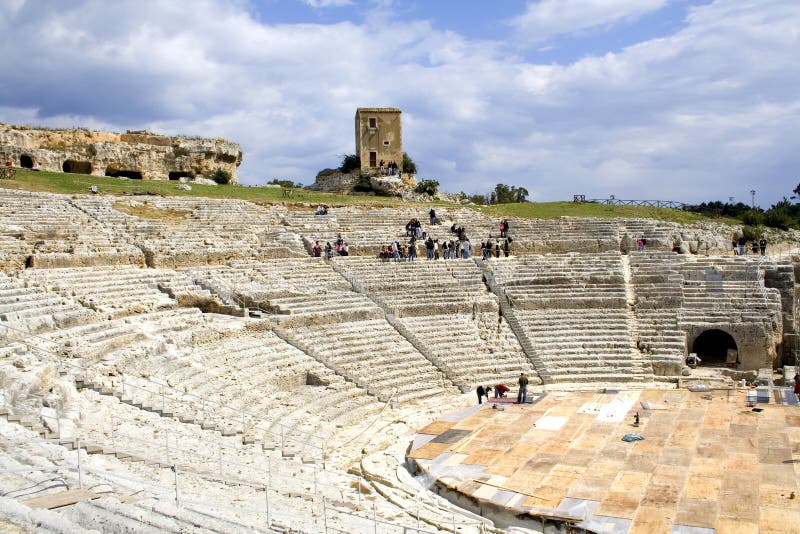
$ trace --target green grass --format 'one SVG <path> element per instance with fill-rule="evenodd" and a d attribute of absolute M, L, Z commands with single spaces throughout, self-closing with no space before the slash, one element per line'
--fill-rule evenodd
<path fill-rule="evenodd" d="M 425 211 L 431 206 L 453 206 L 439 201 L 430 203 L 410 202 L 398 198 L 366 195 L 344 195 L 311 191 L 297 188 L 293 189 L 293 198 L 284 198 L 282 188 L 272 187 L 252 187 L 233 185 L 214 186 L 191 184 L 191 191 L 180 190 L 176 181 L 146 181 L 18 169 L 13 180 L 0 180 L 0 188 L 68 194 L 88 194 L 92 185 L 97 186 L 100 195 L 142 195 L 149 194 L 169 196 L 241 199 L 261 204 L 281 204 L 305 208 L 304 204 L 325 204 L 333 207 L 346 205 L 403 207 L 416 206 L 424 207 Z M 700 221 L 713 221 L 737 225 L 737 220 L 720 218 L 712 219 L 696 214 L 674 209 L 632 206 L 615 206 L 589 203 L 557 202 L 531 203 L 509 204 L 473 207 L 488 216 L 551 219 L 563 216 L 607 218 L 626 217 L 648 218 L 689 224 Z"/>
<path fill-rule="evenodd" d="M 738 224 L 738 220 L 726 218 L 710 219 L 702 215 L 686 211 L 675 209 L 640 206 L 609 205 L 590 203 L 560 202 L 553 202 L 507 204 L 484 206 L 479 209 L 486 214 L 499 217 L 510 216 L 525 218 L 551 219 L 563 216 L 603 218 L 647 218 L 673 222 L 687 224 L 703 221 L 713 221 L 729 224 Z"/>

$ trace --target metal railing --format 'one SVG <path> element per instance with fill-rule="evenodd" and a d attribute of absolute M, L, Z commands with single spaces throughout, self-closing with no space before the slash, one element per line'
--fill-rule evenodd
<path fill-rule="evenodd" d="M 610 205 L 620 205 L 643 206 L 678 209 L 684 209 L 686 204 L 682 202 L 667 200 L 631 200 L 619 199 L 612 197 L 604 199 L 586 199 L 584 195 L 574 195 L 573 202 L 580 203 L 594 203 Z"/>

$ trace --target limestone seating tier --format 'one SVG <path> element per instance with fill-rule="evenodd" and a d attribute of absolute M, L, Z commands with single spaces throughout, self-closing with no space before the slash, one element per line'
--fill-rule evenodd
<path fill-rule="evenodd" d="M 360 258 L 337 258 L 332 262 L 359 290 L 365 292 L 388 312 L 400 317 L 447 313 L 461 313 L 477 311 L 497 311 L 496 298 L 488 292 L 482 280 L 482 274 L 472 260 L 464 260 L 429 262 L 381 262 L 374 259 Z"/>
<path fill-rule="evenodd" d="M 12 229 L 10 235 L 17 239 L 26 241 L 30 246 L 5 247 L 7 261 L 14 261 L 7 255 L 14 250 L 27 256 L 15 258 L 17 266 L 54 267 L 88 265 L 143 264 L 142 252 L 110 231 L 102 224 L 71 205 L 66 195 L 33 194 L 16 191 L 0 190 L 0 226 Z"/>
<path fill-rule="evenodd" d="M 260 414 L 266 424 L 259 423 L 253 428 L 248 414 L 244 432 L 269 448 L 279 446 L 282 429 L 292 429 L 285 432 L 291 450 L 303 449 L 302 445 L 316 445 L 318 454 L 322 443 L 335 429 L 354 414 L 374 412 L 377 405 L 375 399 L 367 396 L 366 391 L 356 387 L 270 332 L 240 332 L 234 336 L 235 330 L 221 337 L 215 336 L 201 344 L 186 347 L 177 354 L 173 351 L 128 360 L 124 367 L 118 362 L 118 367 L 133 375 L 153 376 L 188 393 L 183 406 L 184 412 L 193 406 L 195 420 L 220 428 L 231 427 L 231 432 L 243 433 L 237 413 Z M 214 405 L 226 406 L 225 412 L 215 413 Z"/>
<path fill-rule="evenodd" d="M 326 324 L 316 327 L 300 327 L 291 329 L 290 335 L 309 352 L 317 354 L 318 359 L 343 373 L 357 383 L 367 384 L 384 398 L 394 397 L 397 402 L 417 400 L 454 391 L 453 386 L 444 379 L 441 371 L 436 368 L 393 328 L 383 318 L 365 321 Z M 356 343 L 358 339 L 365 343 Z"/>
<path fill-rule="evenodd" d="M 0 337 L 7 339 L 17 338 L 25 334 L 31 334 L 99 320 L 100 316 L 90 309 L 71 299 L 37 286 L 27 287 L 23 281 L 5 275 L 0 272 L 0 325 L 6 325 L 10 328 L 0 330 Z"/>
<path fill-rule="evenodd" d="M 85 306 L 111 317 L 116 317 L 177 307 L 177 302 L 166 293 L 159 290 L 158 284 L 178 276 L 174 271 L 165 271 L 153 269 L 144 269 L 128 266 L 93 268 L 47 269 L 26 270 L 19 273 L 19 277 L 28 283 L 40 286 L 68 297 L 72 297 Z"/>
<path fill-rule="evenodd" d="M 194 199 L 155 199 L 128 201 L 96 199 L 91 198 L 75 201 L 78 205 L 88 213 L 108 223 L 116 232 L 125 235 L 143 249 L 149 266 L 154 267 L 162 266 L 177 267 L 210 264 L 220 264 L 233 259 L 284 257 L 304 254 L 301 242 L 287 235 L 283 228 L 279 226 L 278 215 L 256 205 L 242 201 L 207 199 L 201 202 Z M 143 219 L 125 214 L 115 208 L 124 204 L 132 208 L 144 206 L 161 210 L 168 210 L 179 215 L 168 222 L 156 219 Z"/>
<path fill-rule="evenodd" d="M 401 323 L 416 340 L 415 346 L 421 346 L 446 367 L 451 380 L 469 387 L 479 384 L 493 384 L 501 383 L 514 384 L 521 371 L 535 377 L 535 372 L 517 343 L 511 344 L 510 340 L 496 334 L 488 339 L 482 337 L 479 325 L 468 314 L 449 314 L 447 315 L 432 315 L 400 319 Z"/>

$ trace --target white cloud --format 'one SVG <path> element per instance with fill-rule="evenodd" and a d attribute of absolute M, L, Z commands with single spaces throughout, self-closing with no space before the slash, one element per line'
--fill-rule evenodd
<path fill-rule="evenodd" d="M 303 0 L 306 4 L 314 8 L 339 7 L 350 5 L 352 5 L 352 0 Z"/>
<path fill-rule="evenodd" d="M 287 178 L 309 184 L 320 169 L 337 165 L 342 154 L 353 152 L 353 113 L 358 106 L 399 106 L 404 112 L 403 144 L 426 177 L 438 179 L 448 191 L 486 192 L 499 182 L 525 186 L 537 200 L 570 199 L 573 194 L 696 201 L 746 197 L 752 188 L 764 202 L 775 202 L 795 186 L 800 159 L 796 150 L 796 126 L 800 121 L 800 71 L 795 67 L 800 17 L 793 0 L 722 1 L 690 10 L 684 29 L 668 37 L 650 40 L 620 51 L 567 64 L 539 65 L 505 53 L 503 43 L 477 42 L 425 22 L 392 19 L 391 32 L 378 32 L 368 23 L 264 25 L 234 3 L 204 0 L 188 11 L 167 3 L 75 1 L 69 4 L 27 3 L 0 19 L 0 45 L 4 51 L 4 83 L 0 85 L 0 121 L 116 129 L 148 128 L 161 132 L 226 137 L 241 143 L 245 154 L 240 174 L 244 183 L 263 183 L 268 178 Z"/>
<path fill-rule="evenodd" d="M 624 20 L 630 20 L 659 9 L 666 4 L 668 0 L 541 0 L 537 2 L 529 2 L 524 13 L 511 20 L 511 24 L 515 27 L 522 39 L 529 42 L 542 42 L 551 37 L 609 25 Z"/>

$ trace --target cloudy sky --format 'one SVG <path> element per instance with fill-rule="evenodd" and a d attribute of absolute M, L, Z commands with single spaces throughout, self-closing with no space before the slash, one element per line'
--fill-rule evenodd
<path fill-rule="evenodd" d="M 750 201 L 750 190 L 756 190 L 756 203 L 765 208 L 790 193 L 800 180 L 800 10 L 797 0 L 289 0 L 0 0 L 0 47 L 3 59 L 0 80 L 0 122 L 113 130 L 147 129 L 161 133 L 227 137 L 242 144 L 244 155 L 239 181 L 257 185 L 277 177 L 310 184 L 319 169 L 337 166 L 343 154 L 354 153 L 353 117 L 356 107 L 391 106 L 403 109 L 404 148 L 418 164 L 421 178 L 437 179 L 447 191 L 486 192 L 499 182 L 527 187 L 533 200 L 567 200 L 574 194 L 635 199 Z"/>

